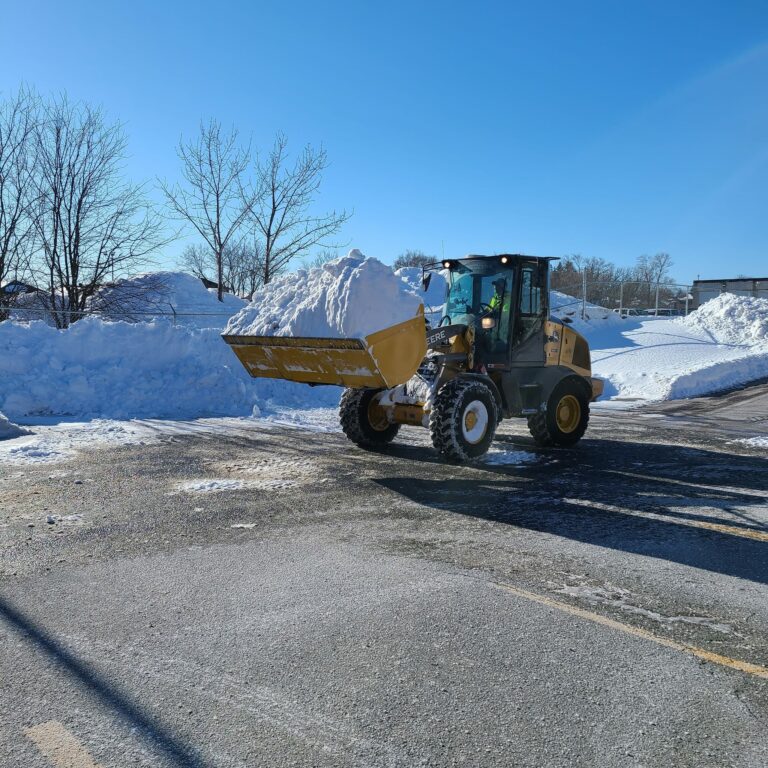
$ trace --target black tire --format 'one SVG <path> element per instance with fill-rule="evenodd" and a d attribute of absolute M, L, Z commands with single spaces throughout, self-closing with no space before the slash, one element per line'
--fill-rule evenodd
<path fill-rule="evenodd" d="M 583 436 L 589 423 L 589 397 L 584 383 L 574 378 L 566 378 L 557 384 L 548 399 L 546 411 L 528 417 L 529 429 L 537 445 L 544 447 L 569 447 L 575 445 Z"/>
<path fill-rule="evenodd" d="M 490 388 L 480 380 L 455 378 L 443 385 L 436 396 L 431 410 L 429 427 L 434 448 L 449 462 L 463 462 L 482 456 L 488 451 L 494 436 L 498 420 L 498 412 L 496 400 Z M 482 427 L 483 416 L 487 419 L 484 429 L 473 438 L 472 433 L 479 423 Z M 475 413 L 475 420 L 468 429 L 467 420 L 470 413 Z"/>
<path fill-rule="evenodd" d="M 400 425 L 396 423 L 392 424 L 387 421 L 385 426 L 383 419 L 378 423 L 372 423 L 370 416 L 370 408 L 374 399 L 382 390 L 370 389 L 346 389 L 341 396 L 339 412 L 342 429 L 346 436 L 353 442 L 362 447 L 374 447 L 383 445 L 392 441 L 399 431 Z"/>

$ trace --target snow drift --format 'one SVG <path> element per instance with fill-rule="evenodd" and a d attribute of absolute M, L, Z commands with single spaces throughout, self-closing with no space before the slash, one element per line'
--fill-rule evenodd
<path fill-rule="evenodd" d="M 414 317 L 423 300 L 387 266 L 375 259 L 367 258 L 358 250 L 352 250 L 347 256 L 330 262 L 320 267 L 288 274 L 274 280 L 254 294 L 252 302 L 229 321 L 224 334 L 234 335 L 359 338 Z"/>
<path fill-rule="evenodd" d="M 84 318 L 65 330 L 58 330 L 39 321 L 27 325 L 10 322 L 0 323 L 0 409 L 12 419 L 44 415 L 68 415 L 89 418 L 100 417 L 121 419 L 158 417 L 187 418 L 220 415 L 250 415 L 255 407 L 269 410 L 271 404 L 331 406 L 338 402 L 339 390 L 333 387 L 312 388 L 287 382 L 252 379 L 220 337 L 220 329 L 193 329 L 164 322 L 141 323 L 109 322 L 96 318 Z"/>

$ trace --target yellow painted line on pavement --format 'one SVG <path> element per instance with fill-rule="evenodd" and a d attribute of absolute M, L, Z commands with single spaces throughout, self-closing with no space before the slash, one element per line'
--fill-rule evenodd
<path fill-rule="evenodd" d="M 565 503 L 637 517 L 660 520 L 668 523 L 712 530 L 732 535 L 768 542 L 768 532 L 749 528 L 705 521 L 668 516 L 663 513 L 643 510 L 636 510 L 586 499 L 564 498 Z"/>
<path fill-rule="evenodd" d="M 768 503 L 768 495 L 765 491 L 761 490 L 727 486 L 708 485 L 672 478 L 657 475 L 651 476 L 645 474 L 621 470 L 616 470 L 606 469 L 605 472 L 638 479 L 650 481 L 657 483 L 665 483 L 683 486 L 692 488 L 698 491 L 702 489 L 716 492 L 755 497 Z"/>
<path fill-rule="evenodd" d="M 61 722 L 53 720 L 25 729 L 24 733 L 36 746 L 39 751 L 57 768 L 101 768 L 87 750 L 80 742 Z"/>
<path fill-rule="evenodd" d="M 764 679 L 768 679 L 768 668 L 711 652 L 691 645 L 656 635 L 644 629 L 620 622 L 602 615 L 535 593 L 501 582 L 490 582 L 495 588 L 504 590 L 522 598 L 615 630 L 647 640 L 674 650 L 688 654 L 706 661 L 733 669 Z"/>

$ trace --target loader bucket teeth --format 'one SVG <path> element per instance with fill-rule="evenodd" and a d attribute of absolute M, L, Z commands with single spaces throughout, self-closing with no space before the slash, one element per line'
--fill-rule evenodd
<path fill-rule="evenodd" d="M 223 335 L 224 341 L 229 344 L 243 365 L 253 377 L 274 378 L 309 384 L 330 384 L 353 388 L 390 388 L 406 382 L 416 372 L 426 353 L 426 331 L 422 307 L 416 316 L 406 321 L 373 333 L 362 339 Z"/>

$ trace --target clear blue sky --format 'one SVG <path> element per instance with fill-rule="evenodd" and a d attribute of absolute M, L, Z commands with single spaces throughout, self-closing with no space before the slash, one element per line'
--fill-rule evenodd
<path fill-rule="evenodd" d="M 768 272 L 768 4 L 766 0 L 673 2 L 416 2 L 160 2 L 4 1 L 0 19 L 0 91 L 14 90 L 22 80 L 45 92 L 65 90 L 73 97 L 98 103 L 127 124 L 131 155 L 128 170 L 135 180 L 177 176 L 174 148 L 181 133 L 193 133 L 201 117 L 214 116 L 252 136 L 256 146 L 267 147 L 278 128 L 285 131 L 295 149 L 307 142 L 325 145 L 331 159 L 319 207 L 353 208 L 356 213 L 343 232 L 343 240 L 388 262 L 407 247 L 451 255 L 508 250 L 547 255 L 582 253 L 630 264 L 640 253 L 671 252 L 678 280 Z M 168 248 L 168 262 L 184 247 L 180 242 Z"/>

